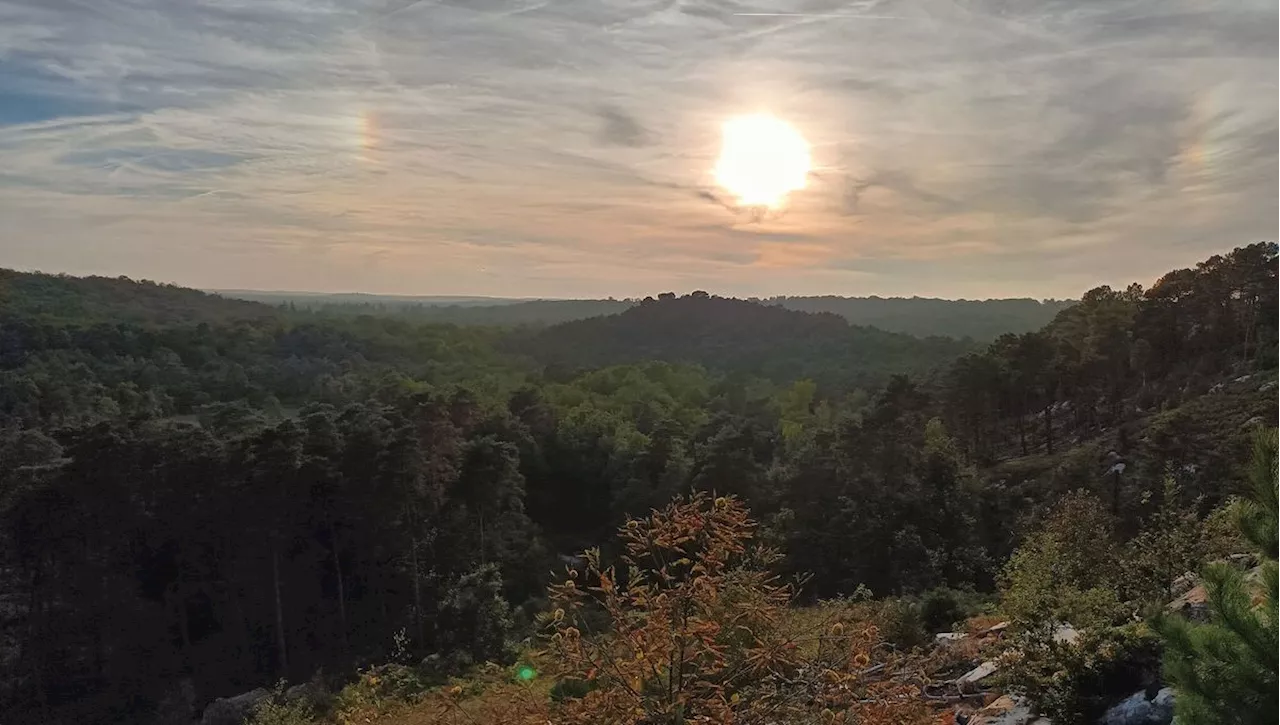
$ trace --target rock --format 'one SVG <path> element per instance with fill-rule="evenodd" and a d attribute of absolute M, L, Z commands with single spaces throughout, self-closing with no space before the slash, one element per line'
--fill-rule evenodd
<path fill-rule="evenodd" d="M 1210 394 L 1215 394 L 1220 393 L 1224 389 L 1224 385 L 1222 383 L 1218 383 L 1210 388 L 1208 392 Z"/>
<path fill-rule="evenodd" d="M 1243 383 L 1251 379 L 1252 375 L 1244 375 L 1234 379 L 1234 383 Z"/>
<path fill-rule="evenodd" d="M 996 624 L 983 631 L 980 636 L 999 635 L 1011 626 L 1011 621 L 1004 621 Z"/>
<path fill-rule="evenodd" d="M 1099 721 L 1099 725 L 1168 725 L 1173 721 L 1174 696 L 1172 688 L 1162 688 L 1153 699 L 1148 700 L 1146 691 L 1139 691 L 1120 703 L 1108 709 Z"/>
<path fill-rule="evenodd" d="M 193 682 L 188 678 L 184 678 L 174 687 L 165 694 L 158 705 L 154 716 L 151 721 L 151 725 L 190 725 L 196 714 L 196 695 Z"/>
<path fill-rule="evenodd" d="M 1193 572 L 1185 572 L 1183 575 L 1177 578 L 1171 583 L 1170 592 L 1174 597 L 1179 597 L 1195 587 L 1199 580 L 1198 575 Z"/>
<path fill-rule="evenodd" d="M 320 682 L 307 682 L 290 687 L 283 694 L 283 699 L 289 703 L 301 702 L 313 708 L 320 708 L 329 697 L 329 693 Z"/>
<path fill-rule="evenodd" d="M 1202 584 L 1198 584 L 1167 605 L 1167 610 L 1180 613 L 1191 620 L 1200 622 L 1207 621 L 1209 617 L 1207 590 Z"/>
<path fill-rule="evenodd" d="M 1048 725 L 1049 721 L 1042 718 L 1038 718 L 1028 702 L 1022 698 L 1017 698 L 1005 695 L 973 714 L 969 719 L 967 725 Z"/>
<path fill-rule="evenodd" d="M 956 632 L 942 632 L 935 634 L 935 642 L 942 643 L 949 643 L 965 639 L 968 634 Z"/>
<path fill-rule="evenodd" d="M 1270 381 L 1260 386 L 1259 391 L 1268 391 L 1275 388 L 1277 385 L 1277 381 Z"/>
<path fill-rule="evenodd" d="M 987 661 L 956 679 L 956 684 L 961 685 L 974 684 L 986 678 L 995 673 L 998 669 L 998 665 L 993 661 Z"/>
<path fill-rule="evenodd" d="M 1245 428 L 1249 428 L 1263 424 L 1263 418 L 1259 416 L 1253 416 L 1246 421 L 1242 427 Z"/>
<path fill-rule="evenodd" d="M 200 723 L 204 725 L 243 725 L 258 704 L 270 696 L 270 692 L 262 687 L 230 698 L 217 698 L 205 708 Z"/>
<path fill-rule="evenodd" d="M 1227 557 L 1229 562 L 1238 568 L 1247 570 L 1254 568 L 1257 564 L 1257 558 L 1254 554 L 1246 553 L 1234 553 Z"/>
<path fill-rule="evenodd" d="M 1058 643 L 1071 644 L 1076 644 L 1080 637 L 1080 632 L 1072 626 L 1068 624 L 1057 625 L 1053 634 L 1053 640 Z"/>

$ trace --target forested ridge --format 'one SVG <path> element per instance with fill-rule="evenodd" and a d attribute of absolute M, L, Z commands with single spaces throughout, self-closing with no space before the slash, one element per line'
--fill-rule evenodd
<path fill-rule="evenodd" d="M 828 295 L 824 296 L 783 296 L 745 300 L 802 312 L 828 312 L 843 317 L 849 324 L 922 337 L 938 336 L 989 341 L 1002 334 L 1035 331 L 1050 321 L 1056 313 L 1074 303 L 1070 300 L 1000 299 L 976 300 L 951 300 L 920 298 L 845 297 Z M 466 325 L 543 326 L 621 313 L 641 304 L 654 301 L 653 297 L 641 299 L 614 299 L 520 300 L 492 298 L 413 297 L 353 294 L 309 294 L 228 290 L 219 292 L 222 296 L 265 303 L 296 311 L 308 311 L 331 315 L 390 315 L 430 322 Z M 675 294 L 662 293 L 659 300 Z"/>
<path fill-rule="evenodd" d="M 1143 558 L 1179 516 L 1199 526 L 1246 487 L 1245 461 L 1257 428 L 1276 423 L 1277 245 L 1260 242 L 1167 274 L 1148 287 L 1093 289 L 1039 330 L 1000 335 L 987 345 L 862 328 L 831 312 L 815 314 L 698 293 L 647 300 L 618 314 L 535 329 L 441 325 L 408 316 L 293 311 L 147 283 L 6 273 L 0 283 L 0 706 L 14 722 L 161 722 L 184 687 L 195 705 L 275 682 L 350 677 L 357 669 L 394 661 L 454 674 L 486 660 L 503 662 L 547 610 L 548 573 L 586 547 L 616 557 L 619 525 L 699 491 L 734 497 L 760 524 L 757 536 L 783 552 L 770 571 L 802 577 L 800 602 L 843 596 L 909 597 L 942 590 L 1005 594 L 1011 611 L 1038 611 L 1023 576 L 1053 548 L 1036 538 L 1073 510 L 1097 517 L 1130 564 L 1080 587 L 1130 601 L 1157 598 L 1168 578 L 1170 557 Z M 1197 563 L 1179 549 L 1175 576 Z"/>

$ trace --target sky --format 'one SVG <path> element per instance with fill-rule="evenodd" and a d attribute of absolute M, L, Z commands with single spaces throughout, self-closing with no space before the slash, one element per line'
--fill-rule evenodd
<path fill-rule="evenodd" d="M 1274 0 L 491 0 L 0 0 L 0 267 L 78 274 L 126 275 L 196 287 L 522 297 L 622 297 L 698 289 L 729 295 L 815 294 L 956 297 L 1074 297 L 1099 284 L 1150 283 L 1162 273 L 1243 244 L 1277 237 L 1277 6 Z M 734 208 L 713 176 L 725 120 L 757 112 L 787 121 L 809 141 L 813 167 L 804 187 L 763 218 Z"/>

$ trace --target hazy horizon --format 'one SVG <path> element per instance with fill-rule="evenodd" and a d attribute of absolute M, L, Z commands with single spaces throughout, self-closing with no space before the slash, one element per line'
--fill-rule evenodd
<path fill-rule="evenodd" d="M 0 0 L 0 266 L 167 280 L 189 287 L 549 298 L 641 297 L 662 289 L 705 289 L 732 296 L 816 295 L 959 298 L 1074 298 L 1098 284 L 1150 283 L 1163 272 L 1277 234 L 1277 7 L 1274 2 L 942 0 L 914 3 L 885 0 L 272 0 L 241 2 L 141 0 Z M 776 117 L 808 144 L 803 169 L 792 168 L 775 211 L 756 221 L 726 194 L 752 199 L 761 177 L 724 180 L 725 122 L 759 113 Z"/>
<path fill-rule="evenodd" d="M 309 290 L 229 289 L 206 288 L 199 291 L 226 296 L 240 294 L 276 295 L 283 296 L 290 295 L 324 297 L 357 296 L 404 300 L 469 300 L 519 303 L 519 302 L 626 301 L 642 300 L 646 297 L 656 298 L 660 293 L 671 292 L 680 297 L 698 290 L 664 290 L 643 295 L 624 297 L 615 295 L 602 297 L 512 297 L 473 295 L 398 294 L 356 291 L 325 292 Z M 777 297 L 816 298 L 826 297 L 868 299 L 912 299 L 936 301 L 971 302 L 1030 300 L 1043 303 L 1079 299 L 1079 295 L 1068 298 L 1009 297 L 989 298 L 945 298 L 920 295 L 907 295 L 893 296 L 848 294 L 774 295 L 766 297 L 738 297 L 709 290 L 700 290 L 714 296 L 729 297 L 741 299 L 771 299 Z"/>

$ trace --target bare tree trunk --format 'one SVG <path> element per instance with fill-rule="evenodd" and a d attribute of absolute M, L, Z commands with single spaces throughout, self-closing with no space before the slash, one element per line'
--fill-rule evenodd
<path fill-rule="evenodd" d="M 349 635 L 347 615 L 345 603 L 345 584 L 340 560 L 338 539 L 336 530 L 330 521 L 329 525 L 333 567 L 336 579 L 342 641 L 344 650 L 349 649 Z"/>
<path fill-rule="evenodd" d="M 1051 401 L 1046 407 L 1043 412 L 1046 453 L 1051 456 L 1054 452 L 1053 445 L 1053 427 L 1052 414 L 1053 402 Z"/>
<path fill-rule="evenodd" d="M 281 580 L 280 579 L 278 546 L 273 537 L 271 554 L 272 558 L 273 581 L 276 625 L 276 642 L 278 658 L 282 672 L 287 673 L 289 668 L 282 602 Z"/>
<path fill-rule="evenodd" d="M 1028 447 L 1026 434 L 1025 415 L 1023 411 L 1019 410 L 1016 416 L 1016 421 L 1021 453 L 1024 457 L 1028 455 Z"/>
<path fill-rule="evenodd" d="M 418 645 L 421 647 L 425 645 L 425 626 L 422 609 L 421 576 L 418 555 L 419 540 L 415 537 L 411 544 L 411 561 L 413 584 L 414 608 L 414 619 Z"/>

